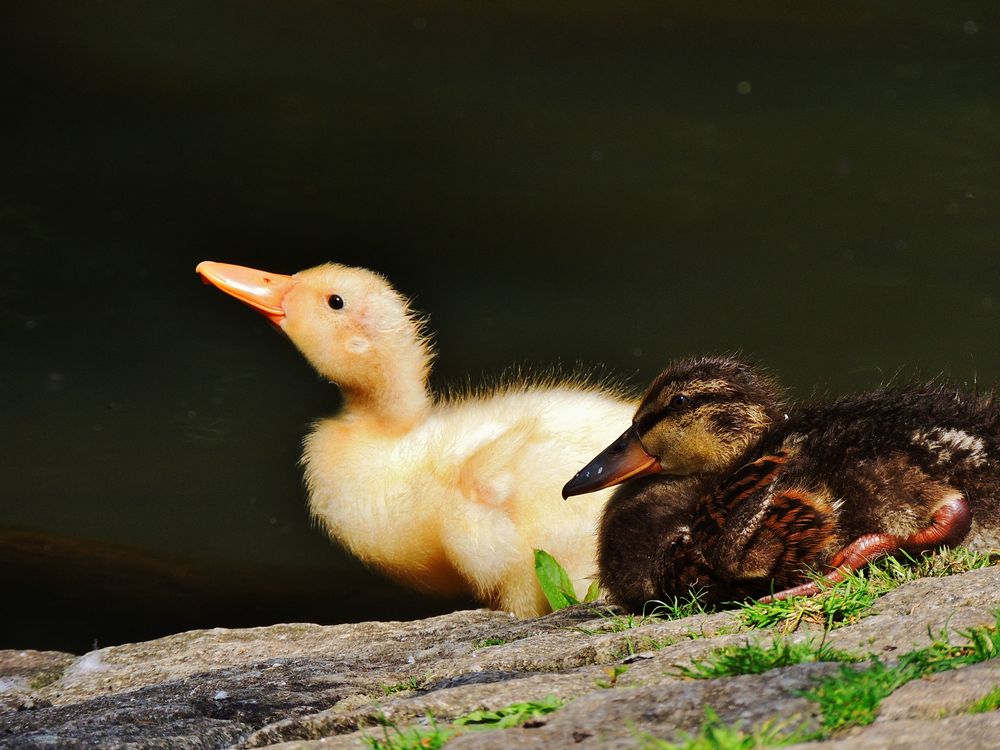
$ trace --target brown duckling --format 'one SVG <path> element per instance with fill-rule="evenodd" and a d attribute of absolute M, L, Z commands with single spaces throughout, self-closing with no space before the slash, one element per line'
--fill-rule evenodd
<path fill-rule="evenodd" d="M 646 601 L 686 595 L 691 588 L 702 589 L 710 602 L 771 595 L 771 599 L 814 594 L 823 587 L 808 575 L 817 570 L 831 583 L 882 555 L 903 551 L 915 553 L 961 542 L 987 541 L 1000 525 L 1000 409 L 995 401 L 940 384 L 892 387 L 784 411 L 775 382 L 753 367 L 731 357 L 686 360 L 669 366 L 653 384 L 639 406 L 631 427 L 564 487 L 566 497 L 625 482 L 606 505 L 598 538 L 601 583 L 617 603 L 638 611 Z"/>

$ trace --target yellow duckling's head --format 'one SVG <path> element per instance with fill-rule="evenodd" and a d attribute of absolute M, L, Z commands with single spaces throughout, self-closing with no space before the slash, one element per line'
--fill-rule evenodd
<path fill-rule="evenodd" d="M 278 328 L 285 333 L 320 374 L 341 387 L 347 400 L 357 406 L 370 406 L 387 416 L 418 416 L 429 404 L 426 382 L 432 353 L 422 331 L 422 321 L 410 311 L 408 303 L 382 276 L 369 270 L 330 263 L 288 276 L 235 265 L 206 261 L 199 264 L 196 269 L 203 279 L 261 312 Z"/>
<path fill-rule="evenodd" d="M 667 367 L 655 380 L 644 397 L 628 430 L 579 472 L 563 489 L 564 497 L 591 492 L 620 483 L 630 478 L 658 473 L 681 476 L 725 470 L 780 417 L 780 394 L 774 381 L 749 364 L 733 357 L 708 357 L 677 362 Z"/>

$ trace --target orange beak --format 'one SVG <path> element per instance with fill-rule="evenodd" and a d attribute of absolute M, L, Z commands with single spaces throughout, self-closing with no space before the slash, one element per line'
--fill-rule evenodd
<path fill-rule="evenodd" d="M 564 499 L 574 495 L 585 494 L 616 485 L 629 479 L 660 472 L 661 468 L 659 460 L 646 452 L 638 438 L 634 427 L 631 427 L 613 443 L 590 462 L 565 485 L 562 492 Z"/>
<path fill-rule="evenodd" d="M 210 283 L 262 313 L 275 325 L 279 327 L 285 316 L 283 301 L 288 292 L 297 282 L 293 277 L 280 274 L 275 274 L 241 266 L 209 261 L 199 263 L 196 269 L 206 283 Z"/>

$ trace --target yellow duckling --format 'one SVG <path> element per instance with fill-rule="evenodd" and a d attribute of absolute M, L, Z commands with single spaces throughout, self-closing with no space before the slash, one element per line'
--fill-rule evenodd
<path fill-rule="evenodd" d="M 410 311 L 408 303 L 382 276 L 364 269 L 328 264 L 289 276 L 207 261 L 196 268 L 204 279 L 258 310 L 285 333 L 321 375 L 341 388 L 345 400 L 341 413 L 317 422 L 306 439 L 303 458 L 311 511 L 331 536 L 364 562 L 406 585 L 440 595 L 472 595 L 489 606 L 525 617 L 540 615 L 550 609 L 534 575 L 533 549 L 545 549 L 564 565 L 581 597 L 596 572 L 596 528 L 609 491 L 572 506 L 560 502 L 561 477 L 575 473 L 584 461 L 615 437 L 616 426 L 630 418 L 636 405 L 605 389 L 568 383 L 543 386 L 513 385 L 489 393 L 461 398 L 434 398 L 426 384 L 432 355 L 421 321 Z"/>

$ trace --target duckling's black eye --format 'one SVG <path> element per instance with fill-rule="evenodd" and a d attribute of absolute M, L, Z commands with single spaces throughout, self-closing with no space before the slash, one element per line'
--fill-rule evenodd
<path fill-rule="evenodd" d="M 328 298 L 328 303 L 330 307 L 335 310 L 341 310 L 344 306 L 344 302 L 343 298 L 338 295 L 334 294 Z"/>
<path fill-rule="evenodd" d="M 668 406 L 673 410 L 678 411 L 683 410 L 689 407 L 691 403 L 691 399 L 687 396 L 683 394 L 676 394 L 671 399 Z"/>

